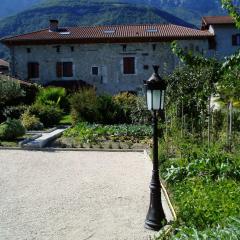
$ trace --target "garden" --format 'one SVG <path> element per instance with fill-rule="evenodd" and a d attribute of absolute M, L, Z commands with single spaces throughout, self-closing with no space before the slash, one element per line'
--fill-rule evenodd
<path fill-rule="evenodd" d="M 159 141 L 159 158 L 161 179 L 167 190 L 177 215 L 177 219 L 171 225 L 170 230 L 163 231 L 157 239 L 240 239 L 240 76 L 240 51 L 221 62 L 213 58 L 206 58 L 201 55 L 190 52 L 186 53 L 177 43 L 172 42 L 172 51 L 183 63 L 171 74 L 164 77 L 168 84 L 165 112 L 160 114 L 159 129 L 159 136 L 163 136 Z M 31 137 L 31 131 L 40 131 L 63 125 L 72 125 L 60 138 L 50 144 L 53 147 L 93 149 L 142 149 L 151 147 L 151 115 L 147 109 L 144 97 L 126 93 L 120 93 L 114 96 L 104 95 L 97 95 L 93 88 L 78 89 L 74 92 L 68 91 L 63 88 L 49 87 L 45 88 L 35 85 L 23 83 L 13 79 L 0 77 L 0 146 L 15 146 L 23 139 Z M 234 16 L 239 16 L 231 6 L 229 1 L 224 1 L 227 7 Z M 240 16 L 237 22 L 240 27 Z"/>
<path fill-rule="evenodd" d="M 50 143 L 48 147 L 75 148 L 81 148 L 85 149 L 89 148 L 106 149 L 143 149 L 149 147 L 151 136 L 151 128 L 148 123 L 151 117 L 150 113 L 146 110 L 145 102 L 143 97 L 127 93 L 121 93 L 114 96 L 104 95 L 97 95 L 95 89 L 91 88 L 81 88 L 76 91 L 69 91 L 60 87 L 48 87 L 44 88 L 35 84 L 30 84 L 1 75 L 0 86 L 1 95 L 0 102 L 1 106 L 0 117 L 0 146 L 5 147 L 17 147 L 21 142 L 34 136 L 34 134 L 45 132 L 63 125 L 73 126 L 65 131 L 62 137 Z"/>

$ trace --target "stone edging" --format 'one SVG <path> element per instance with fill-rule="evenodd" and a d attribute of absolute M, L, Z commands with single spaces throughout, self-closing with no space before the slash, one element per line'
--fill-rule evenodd
<path fill-rule="evenodd" d="M 102 149 L 84 148 L 40 148 L 42 149 L 35 148 L 23 147 L 25 148 L 17 147 L 0 147 L 0 150 L 17 150 L 22 151 L 20 150 L 27 151 L 41 151 L 46 152 L 59 151 L 74 151 L 85 152 L 83 151 L 90 152 L 126 152 L 136 152 L 143 153 L 144 151 L 144 149 Z"/>

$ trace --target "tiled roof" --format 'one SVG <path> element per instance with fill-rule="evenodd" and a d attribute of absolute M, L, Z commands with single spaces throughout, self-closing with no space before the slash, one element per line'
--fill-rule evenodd
<path fill-rule="evenodd" d="M 2 59 L 0 59 L 0 66 L 9 67 L 9 63 L 6 61 Z"/>
<path fill-rule="evenodd" d="M 147 25 L 128 25 L 106 26 L 78 27 L 73 27 L 59 28 L 59 32 L 52 32 L 47 29 L 42 30 L 30 33 L 6 38 L 1 40 L 3 43 L 10 44 L 33 43 L 41 43 L 70 42 L 68 41 L 77 42 L 107 42 L 136 41 L 141 39 L 142 41 L 159 40 L 187 39 L 198 38 L 206 38 L 214 36 L 209 32 L 185 27 L 171 24 L 151 24 Z"/>
<path fill-rule="evenodd" d="M 202 21 L 204 25 L 210 25 L 225 24 L 233 24 L 234 22 L 233 18 L 229 16 L 206 16 L 202 18 Z"/>

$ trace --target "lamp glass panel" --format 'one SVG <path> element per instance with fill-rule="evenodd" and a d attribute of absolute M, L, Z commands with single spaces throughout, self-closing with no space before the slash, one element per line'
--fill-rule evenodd
<path fill-rule="evenodd" d="M 152 110 L 152 90 L 147 90 L 147 102 L 148 110 Z"/>
<path fill-rule="evenodd" d="M 163 89 L 161 99 L 161 110 L 165 109 L 164 108 L 165 92 Z"/>
<path fill-rule="evenodd" d="M 153 110 L 159 110 L 161 105 L 161 91 L 159 90 L 153 90 Z"/>

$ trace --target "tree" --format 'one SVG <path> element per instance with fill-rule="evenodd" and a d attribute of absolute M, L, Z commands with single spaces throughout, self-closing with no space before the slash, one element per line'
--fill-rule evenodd
<path fill-rule="evenodd" d="M 236 25 L 239 29 L 240 27 L 240 1 L 238 0 L 234 1 L 234 2 L 231 0 L 221 0 L 222 4 L 222 7 L 226 9 L 228 12 L 230 16 L 232 16 L 236 23 Z"/>

